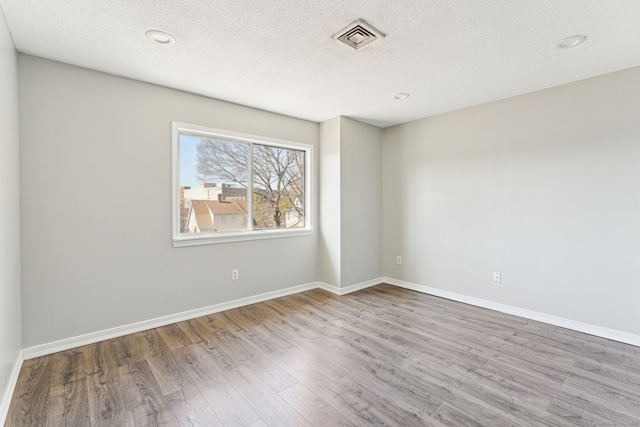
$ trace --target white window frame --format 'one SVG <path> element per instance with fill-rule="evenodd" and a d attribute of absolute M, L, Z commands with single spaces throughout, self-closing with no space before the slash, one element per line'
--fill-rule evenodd
<path fill-rule="evenodd" d="M 312 235 L 314 230 L 313 225 L 312 186 L 313 168 L 313 146 L 307 144 L 224 130 L 177 122 L 172 122 L 172 225 L 173 247 L 180 247 L 224 243 Z M 305 151 L 304 191 L 305 205 L 305 227 L 271 229 L 249 230 L 244 231 L 220 232 L 197 235 L 185 233 L 180 233 L 180 167 L 179 138 L 181 134 L 206 137 L 214 137 L 290 149 Z M 252 188 L 249 184 L 248 193 L 248 210 L 252 210 Z M 252 164 L 249 164 L 249 182 L 252 178 Z M 253 161 L 249 155 L 249 162 Z"/>

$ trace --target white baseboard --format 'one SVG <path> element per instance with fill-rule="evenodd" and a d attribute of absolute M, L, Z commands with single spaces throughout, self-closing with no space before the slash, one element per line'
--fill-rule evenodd
<path fill-rule="evenodd" d="M 257 295 L 174 314 L 126 325 L 61 340 L 24 349 L 24 359 L 30 359 L 114 338 L 175 323 L 186 320 L 244 306 L 253 304 L 321 287 L 319 281 L 307 284 L 296 286 L 280 290 Z"/>
<path fill-rule="evenodd" d="M 23 355 L 26 360 L 138 332 L 202 316 L 261 302 L 280 297 L 318 288 L 324 289 L 337 295 L 343 295 L 383 283 L 392 285 L 476 306 L 514 315 L 533 320 L 633 345 L 640 346 L 640 336 L 533 311 L 494 302 L 425 286 L 386 277 L 381 277 L 341 288 L 321 282 L 314 282 L 253 296 L 166 316 L 78 336 L 31 347 L 23 350 Z"/>
<path fill-rule="evenodd" d="M 140 322 L 86 334 L 28 348 L 24 350 L 24 359 L 30 359 L 118 337 L 133 333 L 155 328 L 190 319 L 261 302 L 317 288 L 321 288 L 338 295 L 343 295 L 381 283 L 383 279 L 379 278 L 341 288 L 320 282 L 314 282 L 289 288 L 209 306 Z"/>
<path fill-rule="evenodd" d="M 546 314 L 533 311 L 460 294 L 390 278 L 385 277 L 380 280 L 388 284 L 447 299 L 522 317 L 528 319 L 600 337 L 636 346 L 640 346 L 640 336 L 624 332 Z"/>
<path fill-rule="evenodd" d="M 383 283 L 383 278 L 375 278 L 367 281 L 344 287 L 339 287 L 322 282 L 318 282 L 318 287 L 325 290 L 333 293 L 337 295 L 344 295 L 360 290 Z"/>
<path fill-rule="evenodd" d="M 340 288 L 336 286 L 328 284 L 323 282 L 319 282 L 318 284 L 318 288 L 322 289 L 337 295 L 340 295 Z"/>
<path fill-rule="evenodd" d="M 4 426 L 6 421 L 10 405 L 17 383 L 20 371 L 24 360 L 23 351 L 20 351 L 17 358 L 10 376 L 9 383 L 0 401 L 0 426 Z"/>

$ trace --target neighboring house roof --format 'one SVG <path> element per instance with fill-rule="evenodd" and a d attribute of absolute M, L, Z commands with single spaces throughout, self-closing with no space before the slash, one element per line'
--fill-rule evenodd
<path fill-rule="evenodd" d="M 242 215 L 247 213 L 247 200 L 239 200 L 218 202 L 217 200 L 192 200 L 192 208 L 199 231 L 216 231 L 213 215 Z"/>
<path fill-rule="evenodd" d="M 246 188 L 242 188 L 232 187 L 223 186 L 221 190 L 222 198 L 224 200 L 228 198 L 245 198 L 246 200 L 247 194 L 247 190 Z"/>
<path fill-rule="evenodd" d="M 209 208 L 213 214 L 217 215 L 230 214 L 234 214 L 238 215 L 247 213 L 247 200 L 233 200 L 231 201 L 224 201 L 220 202 L 216 201 L 207 201 Z"/>

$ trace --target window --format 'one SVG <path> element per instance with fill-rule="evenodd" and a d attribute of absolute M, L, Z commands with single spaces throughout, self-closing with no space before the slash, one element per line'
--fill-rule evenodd
<path fill-rule="evenodd" d="M 173 122 L 173 236 L 174 246 L 183 246 L 244 240 L 307 235 L 311 233 L 310 216 L 310 180 L 312 147 L 308 145 Z"/>

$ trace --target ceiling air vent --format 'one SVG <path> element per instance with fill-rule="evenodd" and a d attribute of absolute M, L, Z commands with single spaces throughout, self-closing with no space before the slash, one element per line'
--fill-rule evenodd
<path fill-rule="evenodd" d="M 333 36 L 336 39 L 342 42 L 356 50 L 358 50 L 364 46 L 380 38 L 384 38 L 385 35 L 368 24 L 364 20 L 358 19 L 343 29 Z"/>

